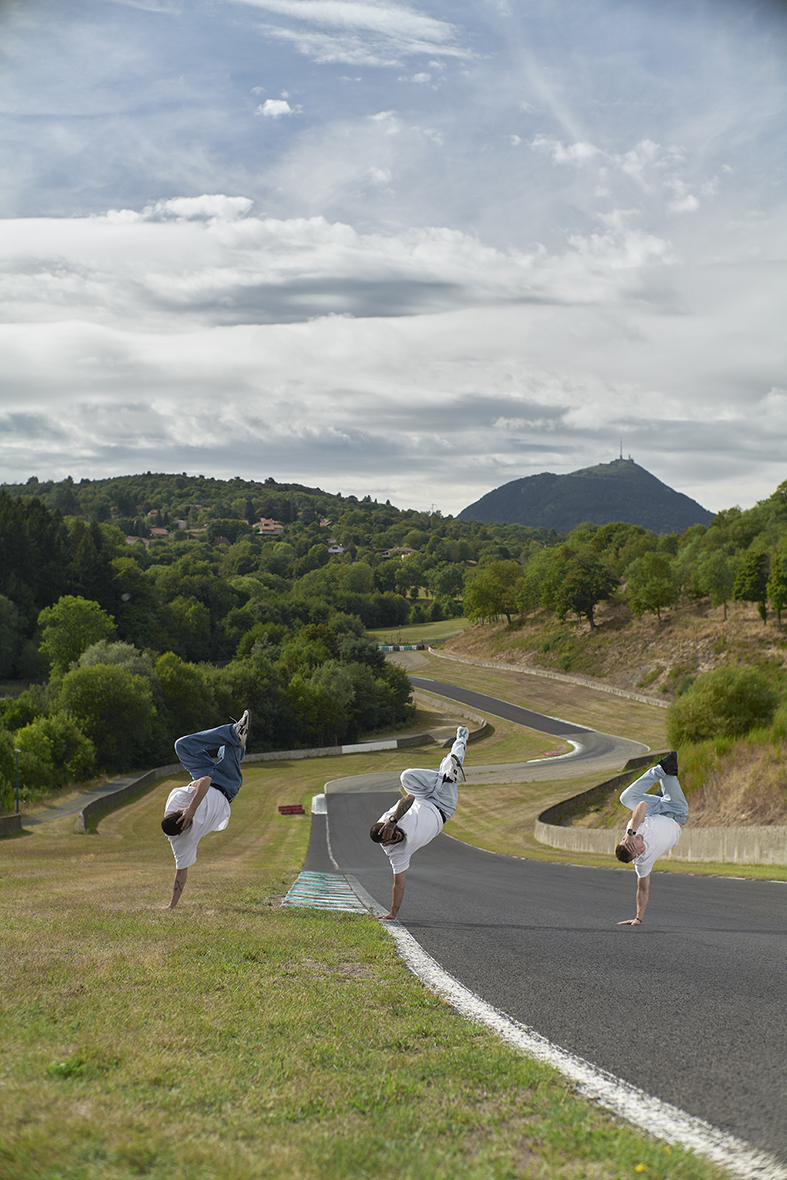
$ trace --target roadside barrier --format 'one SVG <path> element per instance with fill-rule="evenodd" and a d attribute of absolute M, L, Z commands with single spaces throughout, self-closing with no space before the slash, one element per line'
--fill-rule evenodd
<path fill-rule="evenodd" d="M 693 828 L 689 825 L 683 828 L 678 844 L 664 856 L 669 860 L 714 863 L 787 865 L 787 826 L 712 828 Z M 595 829 L 559 824 L 560 820 L 585 811 L 588 803 L 596 801 L 603 804 L 611 794 L 620 791 L 632 781 L 634 772 L 652 764 L 667 751 L 659 751 L 628 760 L 623 772 L 591 789 L 562 801 L 546 809 L 538 817 L 534 826 L 535 839 L 546 845 L 568 851 L 612 855 L 622 833 L 618 830 Z"/>

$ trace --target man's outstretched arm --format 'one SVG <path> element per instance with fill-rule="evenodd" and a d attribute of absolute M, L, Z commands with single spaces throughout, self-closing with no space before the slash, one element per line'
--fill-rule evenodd
<path fill-rule="evenodd" d="M 637 849 L 632 835 L 628 835 L 630 831 L 635 833 L 639 827 L 644 821 L 647 815 L 647 802 L 641 801 L 634 809 L 627 827 L 626 835 L 622 839 L 621 843 L 631 851 L 632 855 L 637 856 Z"/>
<path fill-rule="evenodd" d="M 383 920 L 396 918 L 403 898 L 405 886 L 405 882 L 407 870 L 394 874 L 392 890 L 392 903 L 390 912 L 382 916 Z"/>
<path fill-rule="evenodd" d="M 394 828 L 396 824 L 410 808 L 415 800 L 415 795 L 408 794 L 399 800 L 393 812 L 391 817 L 382 831 L 383 841 L 392 838 Z"/>
<path fill-rule="evenodd" d="M 172 896 L 169 905 L 163 908 L 170 910 L 174 910 L 178 902 L 185 887 L 188 870 L 187 868 L 177 869 L 173 883 Z"/>
<path fill-rule="evenodd" d="M 637 913 L 636 918 L 619 922 L 618 924 L 625 925 L 634 925 L 643 923 L 645 911 L 648 903 L 650 875 L 638 879 L 636 899 Z"/>
<path fill-rule="evenodd" d="M 205 797 L 212 783 L 210 776 L 205 776 L 192 783 L 195 789 L 191 801 L 188 806 L 183 812 L 183 816 L 182 831 L 190 824 L 194 817 L 199 806 Z"/>

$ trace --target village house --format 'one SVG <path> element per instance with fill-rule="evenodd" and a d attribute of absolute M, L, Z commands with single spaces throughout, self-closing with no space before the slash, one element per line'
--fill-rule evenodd
<path fill-rule="evenodd" d="M 277 521 L 267 518 L 260 518 L 259 522 L 253 526 L 253 530 L 261 535 L 275 535 L 284 532 L 284 525 Z"/>

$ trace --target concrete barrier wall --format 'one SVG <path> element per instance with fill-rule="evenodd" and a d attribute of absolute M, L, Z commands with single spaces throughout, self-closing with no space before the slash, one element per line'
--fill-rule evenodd
<path fill-rule="evenodd" d="M 75 832 L 82 833 L 86 832 L 86 823 L 89 818 L 101 813 L 131 797 L 158 779 L 165 778 L 184 769 L 179 763 L 153 769 L 131 780 L 115 790 L 110 790 L 87 803 L 78 816 L 75 825 Z"/>
<path fill-rule="evenodd" d="M 716 828 L 693 828 L 689 826 L 683 828 L 679 842 L 664 858 L 676 861 L 751 864 L 787 864 L 787 826 Z M 609 794 L 628 785 L 633 776 L 631 772 L 653 763 L 654 754 L 629 760 L 625 772 L 587 791 L 556 804 L 540 814 L 534 826 L 534 836 L 539 842 L 568 851 L 612 855 L 622 833 L 616 831 L 558 825 L 555 821 L 584 810 L 589 801 L 606 799 Z"/>
<path fill-rule="evenodd" d="M 21 815 L 11 814 L 12 815 L 0 816 L 0 836 L 5 836 L 14 834 L 22 831 L 22 819 Z"/>
<path fill-rule="evenodd" d="M 623 772 L 586 791 L 554 804 L 541 813 L 538 818 L 546 825 L 551 825 L 574 814 L 585 814 L 588 804 L 596 801 L 603 803 L 614 790 L 620 791 L 636 777 L 635 773 L 651 765 L 667 752 L 666 750 L 639 755 L 627 761 Z"/>
<path fill-rule="evenodd" d="M 675 861 L 683 861 L 740 864 L 787 864 L 787 827 L 720 828 L 684 828 L 678 844 L 663 858 Z M 537 820 L 534 827 L 535 838 L 542 843 L 571 852 L 584 852 L 613 855 L 621 834 L 617 831 L 552 826 Z"/>
<path fill-rule="evenodd" d="M 623 697 L 665 709 L 669 707 L 670 702 L 660 698 L 656 698 L 640 693 L 605 684 L 597 680 L 503 661 L 486 661 L 451 653 L 429 646 L 428 650 L 431 655 L 447 660 L 489 668 L 497 671 L 514 672 L 527 675 L 560 681 Z"/>

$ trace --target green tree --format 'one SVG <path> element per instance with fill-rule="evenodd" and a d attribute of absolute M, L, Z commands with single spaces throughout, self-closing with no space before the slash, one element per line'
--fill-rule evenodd
<path fill-rule="evenodd" d="M 167 639 L 160 646 L 166 647 L 180 655 L 184 660 L 193 661 L 209 660 L 211 656 L 211 622 L 209 609 L 194 597 L 179 595 L 160 609 L 160 618 Z"/>
<path fill-rule="evenodd" d="M 50 659 L 54 675 L 63 675 L 89 646 L 103 639 L 111 639 L 115 632 L 115 624 L 109 615 L 94 601 L 77 596 L 67 595 L 60 598 L 53 606 L 44 608 L 38 616 L 38 623 L 42 631 L 40 647 Z"/>
<path fill-rule="evenodd" d="M 627 568 L 625 572 L 627 596 L 632 613 L 637 619 L 647 612 L 656 613 L 660 621 L 660 610 L 676 603 L 679 593 L 679 585 L 670 560 L 666 553 L 648 552 L 636 559 Z"/>
<path fill-rule="evenodd" d="M 456 564 L 443 562 L 430 572 L 430 588 L 437 599 L 448 599 L 460 597 L 464 591 L 465 571 L 464 566 Z"/>
<path fill-rule="evenodd" d="M 141 675 L 150 679 L 153 675 L 153 665 L 150 656 L 138 650 L 131 644 L 120 641 L 111 642 L 107 640 L 101 640 L 85 650 L 80 657 L 78 662 L 79 666 L 84 667 L 106 664 L 117 665 L 136 675 Z"/>
<path fill-rule="evenodd" d="M 69 566 L 69 588 L 73 594 L 95 601 L 106 610 L 113 610 L 117 602 L 113 575 L 112 560 L 116 552 L 115 546 L 108 539 L 113 530 L 106 531 L 95 520 L 89 525 L 79 518 L 71 526 L 69 532 L 70 561 Z"/>
<path fill-rule="evenodd" d="M 766 603 L 768 595 L 768 557 L 766 553 L 748 550 L 744 555 L 736 575 L 733 591 L 733 600 L 756 603 L 763 622 L 767 620 L 767 610 Z"/>
<path fill-rule="evenodd" d="M 467 580 L 464 599 L 466 616 L 473 622 L 494 620 L 502 614 L 510 624 L 512 615 L 517 608 L 517 596 L 523 585 L 523 570 L 517 561 L 509 560 L 491 560 L 476 570 Z"/>
<path fill-rule="evenodd" d="M 39 717 L 15 733 L 14 744 L 20 751 L 20 776 L 26 788 L 46 792 L 64 788 L 72 782 L 80 781 L 90 776 L 95 767 L 96 751 L 94 743 L 82 733 L 73 717 L 62 711 Z"/>
<path fill-rule="evenodd" d="M 263 652 L 218 668 L 205 668 L 204 672 L 215 699 L 215 724 L 223 723 L 230 717 L 239 718 L 245 708 L 250 708 L 252 716 L 252 725 L 248 748 L 250 752 L 292 748 L 293 744 L 288 729 L 284 706 L 282 680 L 276 668 Z"/>
<path fill-rule="evenodd" d="M 295 673 L 285 691 L 286 703 L 296 723 L 295 730 L 300 746 L 321 746 L 329 744 L 335 745 L 341 741 L 347 718 L 342 701 L 332 688 L 303 677 L 300 673 Z"/>
<path fill-rule="evenodd" d="M 12 676 L 16 669 L 22 642 L 22 636 L 19 623 L 19 612 L 15 603 L 4 595 L 0 595 L 0 679 L 6 679 Z"/>
<path fill-rule="evenodd" d="M 578 552 L 566 545 L 556 554 L 542 588 L 542 603 L 549 609 L 553 609 L 562 621 L 570 610 L 579 617 L 587 617 L 591 631 L 595 626 L 594 611 L 597 604 L 609 598 L 618 584 L 618 580 L 591 548 L 587 547 Z"/>
<path fill-rule="evenodd" d="M 58 707 L 72 716 L 82 732 L 95 745 L 97 765 L 108 772 L 129 770 L 143 764 L 153 718 L 153 703 L 151 687 L 145 679 L 115 665 L 98 665 L 91 667 L 79 667 L 69 672 L 63 677 L 58 698 Z"/>
<path fill-rule="evenodd" d="M 781 630 L 781 612 L 787 605 L 787 552 L 782 550 L 774 555 L 771 560 L 770 574 L 766 589 L 768 598 L 771 604 L 772 609 L 776 611 L 779 629 Z"/>
<path fill-rule="evenodd" d="M 708 597 L 714 610 L 720 605 L 724 605 L 724 618 L 727 619 L 727 605 L 732 597 L 734 585 L 734 564 L 723 550 L 715 549 L 701 554 L 694 571 L 692 582 L 700 592 Z"/>
<path fill-rule="evenodd" d="M 395 559 L 386 559 L 378 564 L 373 571 L 375 586 L 378 591 L 385 592 L 394 592 L 396 589 L 396 575 L 400 567 L 400 562 Z"/>
<path fill-rule="evenodd" d="M 202 670 L 192 663 L 188 663 L 172 652 L 166 652 L 155 662 L 155 673 L 159 682 L 169 727 L 172 733 L 178 736 L 207 728 L 218 717 L 212 687 Z"/>
<path fill-rule="evenodd" d="M 142 567 L 136 558 L 124 555 L 112 560 L 114 591 L 117 606 L 113 613 L 117 621 L 119 637 L 142 649 L 153 645 L 153 639 L 158 622 L 157 615 L 159 604 L 156 582 Z"/>
<path fill-rule="evenodd" d="M 12 810 L 15 795 L 16 769 L 13 737 L 7 730 L 0 728 L 0 813 Z"/>
<path fill-rule="evenodd" d="M 736 737 L 743 736 L 753 728 L 770 725 L 779 701 L 779 695 L 760 670 L 750 667 L 728 667 L 716 669 L 697 678 L 687 692 L 670 705 L 667 715 L 667 731 L 669 743 L 676 748 L 689 742 L 694 743 L 721 736 Z"/>
<path fill-rule="evenodd" d="M 536 550 L 530 555 L 524 568 L 522 583 L 517 593 L 516 606 L 519 613 L 526 614 L 531 611 L 535 613 L 542 603 L 542 592 L 543 586 L 556 552 L 554 549 L 545 549 L 541 548 Z"/>

